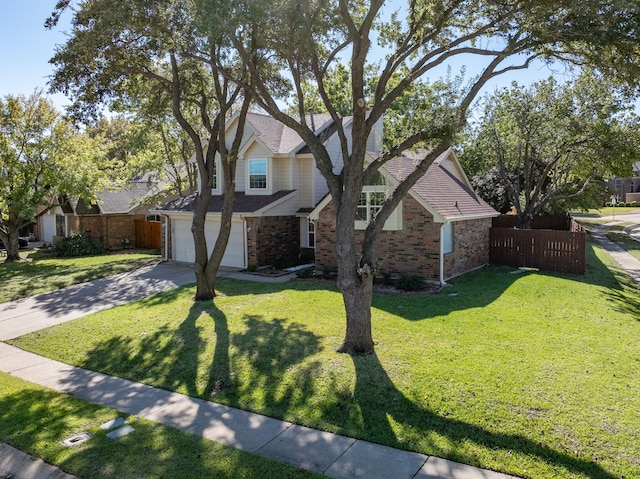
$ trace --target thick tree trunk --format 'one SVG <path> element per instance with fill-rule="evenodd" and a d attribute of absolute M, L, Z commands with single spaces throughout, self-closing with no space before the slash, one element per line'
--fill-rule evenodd
<path fill-rule="evenodd" d="M 10 227 L 6 235 L 2 235 L 1 239 L 4 245 L 7 254 L 5 262 L 8 263 L 14 262 L 20 260 L 19 251 L 19 242 L 18 238 L 19 234 L 18 229 Z"/>
<path fill-rule="evenodd" d="M 207 283 L 215 293 L 215 282 L 222 260 L 227 248 L 232 225 L 233 210 L 235 199 L 235 181 L 230 181 L 226 183 L 221 218 L 221 224 L 214 248 L 206 266 L 205 273 L 207 279 Z M 231 170 L 235 170 L 235 161 L 225 169 L 225 177 L 229 178 L 231 174 Z"/>
<path fill-rule="evenodd" d="M 371 324 L 371 308 L 374 272 L 373 265 L 359 262 L 364 258 L 356 253 L 355 230 L 355 206 L 343 202 L 338 208 L 336 220 L 336 249 L 338 264 L 338 286 L 343 296 L 346 316 L 346 328 L 345 337 L 342 344 L 337 348 L 337 352 L 354 355 L 373 353 L 374 347 Z M 357 198 L 352 199 L 357 202 Z"/>
<path fill-rule="evenodd" d="M 524 211 L 523 213 L 519 215 L 519 224 L 518 228 L 521 229 L 531 229 L 531 227 L 533 219 L 533 214 L 528 211 Z"/>
<path fill-rule="evenodd" d="M 343 277 L 339 284 L 343 297 L 346 314 L 346 333 L 342 344 L 337 348 L 337 352 L 353 355 L 368 354 L 373 352 L 374 347 L 371 324 L 371 310 L 373 279 L 373 271 L 369 265 L 359 268 L 352 266 L 347 272 L 343 266 Z"/>
<path fill-rule="evenodd" d="M 194 240 L 195 250 L 195 255 L 194 270 L 196 278 L 196 292 L 194 298 L 195 301 L 211 301 L 215 296 L 214 285 L 210 283 L 206 271 L 209 257 L 205 233 L 206 216 L 211 196 L 211 189 L 204 187 L 202 192 L 198 194 L 194 211 L 192 225 L 191 229 Z"/>

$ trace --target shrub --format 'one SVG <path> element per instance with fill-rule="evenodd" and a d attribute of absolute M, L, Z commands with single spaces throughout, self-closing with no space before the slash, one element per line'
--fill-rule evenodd
<path fill-rule="evenodd" d="M 299 278 L 308 278 L 312 277 L 315 269 L 314 267 L 311 267 L 302 269 L 296 271 L 296 276 Z"/>
<path fill-rule="evenodd" d="M 333 273 L 333 268 L 329 265 L 326 264 L 322 266 L 322 275 L 324 279 L 331 277 L 331 276 Z"/>
<path fill-rule="evenodd" d="M 610 202 L 606 202 L 605 205 L 605 207 L 612 207 L 613 205 L 613 203 L 609 201 Z"/>
<path fill-rule="evenodd" d="M 76 232 L 70 236 L 62 239 L 53 246 L 53 255 L 57 257 L 66 257 L 89 256 L 104 254 L 106 251 L 106 245 L 99 239 L 93 238 L 86 234 L 81 232 Z"/>
<path fill-rule="evenodd" d="M 637 207 L 638 206 L 638 202 L 637 201 L 633 201 L 629 203 L 629 206 L 633 207 Z"/>
<path fill-rule="evenodd" d="M 417 275 L 407 275 L 399 278 L 397 284 L 397 288 L 404 291 L 418 291 L 424 289 L 426 284 L 426 281 L 424 277 Z"/>

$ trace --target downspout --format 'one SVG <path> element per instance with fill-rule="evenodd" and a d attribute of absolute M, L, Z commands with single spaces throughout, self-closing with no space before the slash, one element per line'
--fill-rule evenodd
<path fill-rule="evenodd" d="M 248 258 L 247 237 L 247 224 L 246 217 L 242 216 L 241 216 L 243 223 L 243 245 L 242 245 L 244 256 L 244 269 L 248 268 Z"/>
<path fill-rule="evenodd" d="M 450 223 L 446 220 L 442 224 L 440 228 L 440 239 L 439 270 L 439 276 L 440 286 L 444 286 L 447 284 L 444 279 L 444 226 Z"/>
<path fill-rule="evenodd" d="M 169 216 L 163 215 L 164 221 L 162 222 L 162 226 L 164 230 L 164 244 L 165 242 L 164 248 L 163 261 L 166 262 L 169 260 L 169 250 L 168 252 L 169 244 L 169 237 L 171 229 L 169 228 L 170 220 Z"/>

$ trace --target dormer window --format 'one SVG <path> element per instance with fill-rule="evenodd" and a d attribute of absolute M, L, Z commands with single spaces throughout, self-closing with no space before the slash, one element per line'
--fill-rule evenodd
<path fill-rule="evenodd" d="M 267 177 L 268 167 L 268 163 L 267 159 L 248 159 L 249 189 L 256 190 L 266 190 L 268 186 Z"/>

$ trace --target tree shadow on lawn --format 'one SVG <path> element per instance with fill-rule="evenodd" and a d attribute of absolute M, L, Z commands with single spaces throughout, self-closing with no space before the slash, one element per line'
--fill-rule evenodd
<path fill-rule="evenodd" d="M 309 472 L 281 466 L 267 460 L 230 448 L 212 443 L 194 435 L 173 428 L 165 427 L 105 408 L 41 388 L 27 386 L 14 392 L 0 396 L 0 441 L 4 441 L 25 452 L 41 456 L 44 460 L 82 477 L 156 477 L 180 479 L 184 477 L 255 478 L 271 477 L 285 473 L 287 478 L 303 478 L 318 477 Z M 129 436 L 116 440 L 105 437 L 108 432 L 98 426 L 117 417 L 122 417 L 132 424 L 136 430 Z M 87 431 L 93 436 L 87 441 L 71 448 L 62 446 L 60 442 L 74 434 Z"/>
<path fill-rule="evenodd" d="M 180 391 L 192 397 L 213 400 L 224 397 L 229 405 L 237 405 L 239 383 L 235 381 L 231 369 L 230 345 L 234 347 L 236 360 L 243 359 L 251 363 L 254 375 L 242 378 L 242 387 L 251 390 L 257 388 L 264 393 L 270 403 L 279 402 L 284 408 L 300 385 L 293 385 L 285 395 L 276 399 L 279 376 L 288 368 L 297 364 L 305 357 L 316 353 L 320 348 L 318 338 L 299 323 L 286 324 L 285 320 L 264 321 L 260 316 L 246 316 L 247 331 L 231 336 L 226 315 L 215 304 L 208 302 L 197 302 L 192 305 L 187 316 L 176 329 L 170 325 L 165 325 L 152 332 L 144 333 L 139 337 L 118 336 L 107 339 L 91 350 L 80 366 L 86 369 L 156 386 L 171 391 Z M 310 384 L 316 366 L 311 365 L 300 369 L 300 377 L 307 377 Z"/>
<path fill-rule="evenodd" d="M 534 456 L 538 461 L 548 464 L 552 467 L 561 467 L 572 473 L 581 474 L 593 479 L 612 479 L 616 477 L 595 463 L 557 451 L 544 444 L 532 440 L 524 436 L 491 431 L 418 406 L 397 389 L 380 362 L 377 356 L 374 352 L 370 355 L 352 357 L 355 368 L 356 379 L 353 397 L 361 412 L 363 424 L 363 434 L 366 439 L 392 447 L 407 449 L 406 441 L 397 437 L 390 421 L 408 425 L 422 441 L 430 441 L 427 445 L 433 455 L 440 455 L 459 462 L 481 466 L 473 455 L 456 448 L 456 444 L 474 443 L 491 450 L 517 451 L 524 456 Z M 445 439 L 449 444 L 445 446 L 439 445 L 434 434 Z"/>

